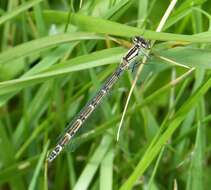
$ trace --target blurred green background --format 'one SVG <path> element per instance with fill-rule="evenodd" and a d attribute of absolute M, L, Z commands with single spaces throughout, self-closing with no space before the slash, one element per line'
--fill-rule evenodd
<path fill-rule="evenodd" d="M 210 49 L 211 37 L 211 0 L 178 0 L 161 31 L 155 32 L 171 1 L 167 0 L 77 0 L 0 0 L 0 189 L 5 190 L 48 190 L 67 189 L 82 190 L 86 189 L 95 190 L 109 190 L 114 189 L 127 190 L 132 189 L 163 190 L 167 189 L 204 190 L 210 189 L 211 183 L 211 161 L 211 132 L 210 125 L 211 93 L 209 89 L 211 85 L 211 53 Z M 129 71 L 124 74 L 108 96 L 92 115 L 70 144 L 55 161 L 49 164 L 45 162 L 48 151 L 53 148 L 63 133 L 66 126 L 100 87 L 108 76 L 114 71 L 131 45 L 131 38 L 137 35 L 143 36 L 148 40 L 155 42 L 150 51 L 150 55 L 142 70 L 132 95 L 120 135 L 119 141 L 116 140 L 118 127 L 130 88 L 137 73 L 137 69 L 133 72 Z"/>

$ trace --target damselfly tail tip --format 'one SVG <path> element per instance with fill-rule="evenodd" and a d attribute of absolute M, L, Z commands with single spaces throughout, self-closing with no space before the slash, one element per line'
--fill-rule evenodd
<path fill-rule="evenodd" d="M 50 163 L 51 162 L 55 159 L 57 155 L 56 154 L 54 151 L 51 151 L 47 156 L 46 160 Z"/>
<path fill-rule="evenodd" d="M 48 155 L 47 158 L 48 162 L 52 162 L 58 155 L 62 150 L 62 146 L 58 144 Z"/>

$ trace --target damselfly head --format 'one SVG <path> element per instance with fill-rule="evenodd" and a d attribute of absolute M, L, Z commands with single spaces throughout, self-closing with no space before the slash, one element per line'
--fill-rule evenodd
<path fill-rule="evenodd" d="M 133 42 L 141 48 L 141 47 L 145 49 L 150 49 L 150 45 L 148 41 L 143 38 L 139 36 L 135 36 L 133 39 Z"/>

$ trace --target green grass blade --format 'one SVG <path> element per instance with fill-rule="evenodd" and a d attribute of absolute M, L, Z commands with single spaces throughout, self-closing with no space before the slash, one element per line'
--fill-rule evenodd
<path fill-rule="evenodd" d="M 87 16 L 80 14 L 76 14 L 72 13 L 71 20 L 72 23 L 77 26 L 83 31 L 94 32 L 104 34 L 116 35 L 117 36 L 132 37 L 138 35 L 144 35 L 145 38 L 152 40 L 171 41 L 175 41 L 190 42 L 194 43 L 199 42 L 197 43 L 207 42 L 207 43 L 211 42 L 210 38 L 211 34 L 209 37 L 202 34 L 200 38 L 197 38 L 192 35 L 187 35 L 175 34 L 159 32 L 159 33 L 152 31 L 148 30 L 144 30 L 134 27 L 129 26 L 115 22 L 98 18 Z M 63 21 L 66 17 L 67 13 L 66 12 L 50 11 L 44 11 L 44 16 L 48 22 L 52 22 L 54 18 L 53 14 L 54 15 L 57 15 L 57 19 L 53 21 L 58 23 Z M 112 30 L 109 29 L 112 28 Z"/>
<path fill-rule="evenodd" d="M 18 79 L 2 82 L 0 84 L 0 95 L 3 95 L 13 91 L 19 90 L 24 87 L 48 80 L 54 78 L 71 72 L 78 71 L 102 65 L 111 64 L 116 62 L 117 63 L 121 59 L 122 53 L 125 50 L 122 48 L 111 48 L 113 49 L 104 50 L 88 55 L 81 56 L 73 59 L 62 64 L 62 63 L 53 67 L 42 73 L 35 75 Z"/>
<path fill-rule="evenodd" d="M 107 154 L 105 156 L 101 164 L 100 171 L 100 190 L 112 190 L 113 172 L 113 164 L 114 154 L 114 150 L 112 149 L 110 150 L 109 150 Z"/>
<path fill-rule="evenodd" d="M 67 33 L 65 34 L 61 34 L 45 37 L 29 42 L 19 45 L 0 54 L 0 64 L 5 63 L 11 63 L 9 62 L 15 59 L 22 58 L 23 58 L 30 55 L 31 54 L 38 53 L 45 49 L 51 48 L 61 44 L 70 42 L 75 41 L 81 40 L 100 39 L 104 39 L 98 35 L 93 34 L 89 33 Z"/>

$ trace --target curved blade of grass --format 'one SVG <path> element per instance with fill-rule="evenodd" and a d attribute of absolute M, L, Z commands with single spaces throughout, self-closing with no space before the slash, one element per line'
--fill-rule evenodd
<path fill-rule="evenodd" d="M 0 17 L 0 26 L 7 21 L 13 18 L 19 14 L 30 8 L 39 3 L 44 0 L 33 0 L 28 2 L 27 2 L 16 8 L 16 10 L 13 10 L 10 12 L 5 13 L 4 15 Z"/>
<path fill-rule="evenodd" d="M 44 49 L 51 48 L 58 45 L 63 43 L 67 43 L 73 41 L 83 40 L 98 39 L 103 39 L 103 37 L 90 33 L 82 33 L 76 32 L 78 33 L 71 33 L 61 34 L 45 37 L 39 39 L 24 43 L 8 50 L 0 54 L 0 64 L 5 63 L 9 63 L 9 61 L 11 61 L 15 59 L 22 58 L 41 51 Z"/>
<path fill-rule="evenodd" d="M 86 31 L 104 34 L 116 35 L 117 36 L 132 37 L 138 35 L 144 35 L 144 37 L 151 40 L 172 41 L 192 42 L 196 43 L 196 42 L 200 43 L 205 42 L 211 42 L 211 34 L 209 37 L 202 34 L 199 39 L 193 36 L 195 35 L 185 35 L 169 33 L 157 32 L 152 31 L 148 30 L 142 30 L 139 28 L 129 26 L 112 21 L 107 20 L 84 15 L 77 13 L 72 13 L 71 16 L 71 23 L 72 23 L 80 28 L 81 30 Z M 65 20 L 67 16 L 67 12 L 59 11 L 50 11 L 45 10 L 43 14 L 46 20 L 51 23 L 61 23 Z M 55 20 L 55 16 L 56 14 L 56 18 Z"/>
<path fill-rule="evenodd" d="M 42 82 L 48 79 L 57 77 L 74 71 L 78 71 L 91 68 L 98 66 L 114 63 L 116 62 L 116 63 L 120 61 L 123 53 L 121 53 L 125 51 L 123 48 L 111 48 L 111 49 L 99 51 L 91 54 L 78 57 L 75 58 L 69 61 L 56 65 L 47 71 L 36 75 L 8 81 L 2 82 L 0 84 L 0 95 L 2 95 L 6 94 L 15 90 L 19 90 L 21 88 L 41 82 Z"/>

